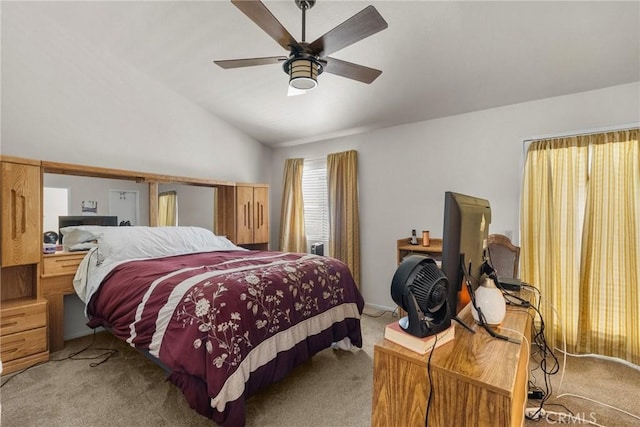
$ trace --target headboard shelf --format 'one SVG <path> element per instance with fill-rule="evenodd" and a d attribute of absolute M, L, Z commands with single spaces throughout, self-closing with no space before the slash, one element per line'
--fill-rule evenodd
<path fill-rule="evenodd" d="M 143 182 L 146 180 L 147 174 L 125 170 L 99 167 L 46 161 L 42 161 L 43 173 L 51 173 L 69 175 L 83 176 L 99 178 L 119 179 L 126 180 L 133 180 L 139 182 Z"/>
<path fill-rule="evenodd" d="M 56 162 L 46 161 L 41 162 L 44 173 L 49 173 L 82 176 L 97 178 L 102 178 L 128 180 L 132 180 L 141 183 L 176 184 L 180 184 L 209 187 L 221 187 L 226 186 L 233 187 L 237 184 L 235 182 L 210 179 L 149 173 L 119 169 Z"/>

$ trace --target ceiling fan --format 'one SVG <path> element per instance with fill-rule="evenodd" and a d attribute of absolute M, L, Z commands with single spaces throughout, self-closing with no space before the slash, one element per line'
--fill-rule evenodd
<path fill-rule="evenodd" d="M 306 11 L 315 5 L 316 0 L 293 0 L 302 13 L 302 38 L 299 43 L 273 15 L 260 0 L 232 0 L 230 1 L 280 45 L 289 52 L 289 56 L 278 56 L 214 61 L 214 63 L 225 69 L 282 63 L 283 69 L 289 76 L 290 95 L 303 93 L 317 86 L 317 78 L 323 71 L 369 84 L 380 75 L 382 71 L 327 56 L 386 28 L 388 24 L 373 6 L 369 6 L 310 43 L 305 42 Z"/>

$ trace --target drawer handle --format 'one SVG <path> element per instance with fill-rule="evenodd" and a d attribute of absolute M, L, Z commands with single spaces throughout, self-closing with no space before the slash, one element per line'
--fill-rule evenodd
<path fill-rule="evenodd" d="M 17 313 L 13 315 L 7 316 L 5 316 L 2 320 L 1 326 L 3 327 L 8 326 L 15 326 L 16 323 L 21 319 L 25 317 L 25 312 L 20 312 L 22 313 Z"/>
<path fill-rule="evenodd" d="M 79 265 L 79 262 L 60 262 L 60 265 L 63 267 L 75 267 Z"/>
<path fill-rule="evenodd" d="M 19 351 L 20 344 L 26 343 L 26 339 L 22 338 L 22 339 L 14 341 L 12 339 L 11 344 L 15 346 L 7 349 L 2 349 L 1 354 L 10 354 Z"/>
<path fill-rule="evenodd" d="M 16 326 L 19 323 L 16 321 L 8 321 L 1 324 L 0 323 L 0 328 L 4 328 Z"/>
<path fill-rule="evenodd" d="M 26 203 L 26 198 L 22 191 L 22 190 L 11 189 L 10 196 L 10 216 L 12 224 L 11 229 L 11 237 L 14 241 L 18 236 L 26 232 L 27 212 Z"/>
<path fill-rule="evenodd" d="M 15 353 L 19 350 L 18 349 L 16 346 L 15 348 L 5 349 L 2 350 L 1 354 L 5 355 L 6 354 L 10 354 Z"/>

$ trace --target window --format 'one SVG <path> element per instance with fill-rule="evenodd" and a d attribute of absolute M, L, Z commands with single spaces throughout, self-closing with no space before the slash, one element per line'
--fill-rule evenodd
<path fill-rule="evenodd" d="M 328 254 L 329 230 L 328 207 L 326 166 L 326 158 L 305 160 L 304 163 L 302 183 L 303 191 L 303 199 L 305 215 L 305 230 L 309 246 L 316 243 L 324 243 L 324 254 Z"/>

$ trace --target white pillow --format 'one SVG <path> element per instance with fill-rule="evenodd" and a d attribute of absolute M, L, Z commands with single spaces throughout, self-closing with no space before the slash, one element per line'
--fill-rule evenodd
<path fill-rule="evenodd" d="M 72 246 L 81 243 L 89 242 L 97 240 L 101 236 L 102 232 L 100 231 L 105 227 L 97 226 L 72 226 L 61 228 L 60 231 L 62 233 L 63 237 L 62 241 L 65 247 Z"/>
<path fill-rule="evenodd" d="M 100 259 L 110 262 L 132 259 L 155 258 L 189 253 L 228 250 L 244 250 L 225 238 L 217 236 L 209 230 L 199 227 L 189 227 L 183 226 L 165 227 L 125 226 L 123 227 L 103 227 L 98 238 Z"/>

